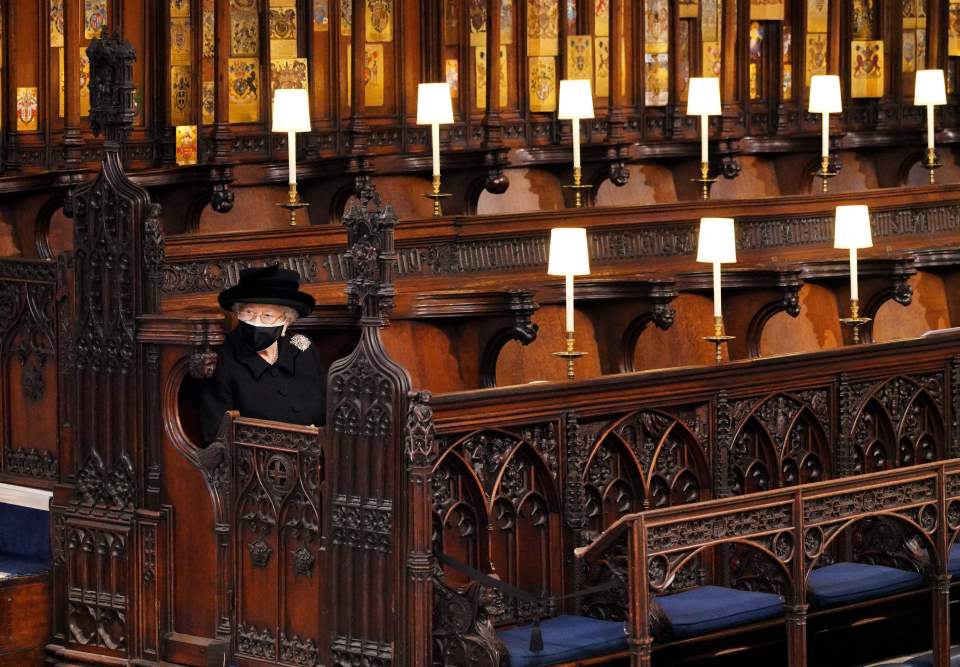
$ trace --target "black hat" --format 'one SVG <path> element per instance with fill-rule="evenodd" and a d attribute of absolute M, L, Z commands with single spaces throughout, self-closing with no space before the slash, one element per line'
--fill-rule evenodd
<path fill-rule="evenodd" d="M 300 275 L 295 271 L 282 268 L 278 265 L 262 267 L 241 270 L 238 284 L 221 292 L 218 298 L 219 305 L 228 311 L 237 303 L 258 303 L 287 306 L 293 308 L 302 316 L 308 315 L 315 304 L 314 297 L 299 290 Z"/>

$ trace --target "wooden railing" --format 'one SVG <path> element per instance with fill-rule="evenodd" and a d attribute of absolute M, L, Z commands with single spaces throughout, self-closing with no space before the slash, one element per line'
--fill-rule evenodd
<path fill-rule="evenodd" d="M 949 665 L 949 551 L 960 533 L 960 460 L 949 461 L 822 482 L 735 498 L 728 498 L 628 515 L 617 521 L 589 546 L 576 550 L 580 558 L 597 558 L 619 541 L 625 541 L 628 557 L 629 628 L 633 665 L 650 667 L 653 639 L 648 621 L 654 594 L 666 592 L 680 570 L 699 554 L 716 547 L 736 544 L 758 551 L 774 561 L 788 584 L 786 591 L 787 664 L 793 667 L 806 665 L 807 578 L 846 531 L 859 522 L 878 516 L 904 526 L 930 560 L 917 565 L 930 581 L 934 662 L 938 667 Z"/>

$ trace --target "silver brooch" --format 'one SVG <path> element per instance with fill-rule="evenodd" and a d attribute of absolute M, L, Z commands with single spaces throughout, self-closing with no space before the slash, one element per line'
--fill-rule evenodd
<path fill-rule="evenodd" d="M 311 340 L 307 337 L 298 333 L 290 338 L 290 343 L 301 351 L 305 351 L 309 348 L 311 344 Z"/>

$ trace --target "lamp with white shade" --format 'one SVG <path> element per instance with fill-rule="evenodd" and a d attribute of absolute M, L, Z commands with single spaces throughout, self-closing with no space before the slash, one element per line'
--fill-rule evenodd
<path fill-rule="evenodd" d="M 729 218 L 702 218 L 700 222 L 698 244 L 697 261 L 712 264 L 713 276 L 714 334 L 703 338 L 713 343 L 716 349 L 716 360 L 719 364 L 722 359 L 722 345 L 736 337 L 724 335 L 722 307 L 721 264 L 736 262 L 736 250 L 734 220 Z"/>
<path fill-rule="evenodd" d="M 417 116 L 416 121 L 418 125 L 431 125 L 432 165 L 432 178 L 433 192 L 424 196 L 433 200 L 434 204 L 433 212 L 436 217 L 442 215 L 441 199 L 451 196 L 440 192 L 440 144 L 439 125 L 444 124 L 450 124 L 454 122 L 450 87 L 447 82 L 440 83 L 420 83 L 418 87 Z"/>
<path fill-rule="evenodd" d="M 813 75 L 811 79 L 808 109 L 809 113 L 822 113 L 821 160 L 821 170 L 815 174 L 822 179 L 822 192 L 828 192 L 828 179 L 837 174 L 829 170 L 829 114 L 842 112 L 842 99 L 839 75 Z"/>
<path fill-rule="evenodd" d="M 574 190 L 576 208 L 582 208 L 582 190 L 591 188 L 581 184 L 582 175 L 580 149 L 580 135 L 579 120 L 594 118 L 593 99 L 590 80 L 586 79 L 560 80 L 558 120 L 572 120 L 573 162 L 573 168 L 574 184 L 563 187 Z"/>
<path fill-rule="evenodd" d="M 702 198 L 709 199 L 710 186 L 716 179 L 709 179 L 708 145 L 709 133 L 709 115 L 720 115 L 722 111 L 721 106 L 719 79 L 715 77 L 694 77 L 689 79 L 688 90 L 688 96 L 687 115 L 698 115 L 701 119 L 701 161 L 700 178 Z"/>
<path fill-rule="evenodd" d="M 868 248 L 872 246 L 872 239 L 868 207 L 864 205 L 836 206 L 835 220 L 834 243 L 835 248 L 849 250 L 850 270 L 850 317 L 840 319 L 841 324 L 852 327 L 854 344 L 860 341 L 859 328 L 870 321 L 870 318 L 860 317 L 859 308 L 857 250 L 861 248 Z"/>
<path fill-rule="evenodd" d="M 925 104 L 927 112 L 927 162 L 926 166 L 929 171 L 929 180 L 931 184 L 935 183 L 935 169 L 941 166 L 936 157 L 934 138 L 935 133 L 934 114 L 934 106 L 946 104 L 946 96 L 944 72 L 938 68 L 929 70 L 920 70 L 916 72 L 915 85 L 914 104 L 920 106 Z"/>
<path fill-rule="evenodd" d="M 574 276 L 589 275 L 590 271 L 587 238 L 585 228 L 553 228 L 551 233 L 547 274 L 565 277 L 565 306 L 566 350 L 562 352 L 554 352 L 555 356 L 567 359 L 567 378 L 575 380 L 574 361 L 586 353 L 574 351 Z"/>
<path fill-rule="evenodd" d="M 296 210 L 310 205 L 298 200 L 296 172 L 296 132 L 309 132 L 311 127 L 308 91 L 301 89 L 277 89 L 274 94 L 272 120 L 272 131 L 279 133 L 286 132 L 288 137 L 288 202 L 282 203 L 278 205 L 289 210 L 290 225 L 296 225 Z"/>

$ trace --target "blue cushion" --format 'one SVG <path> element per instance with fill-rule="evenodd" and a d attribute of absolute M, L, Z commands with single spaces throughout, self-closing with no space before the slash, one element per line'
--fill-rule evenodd
<path fill-rule="evenodd" d="M 949 552 L 949 558 L 947 568 L 950 575 L 954 577 L 960 576 L 960 541 L 952 546 Z"/>
<path fill-rule="evenodd" d="M 11 578 L 24 576 L 28 576 L 46 573 L 49 569 L 49 562 L 35 559 L 29 559 L 0 555 L 0 581 Z"/>
<path fill-rule="evenodd" d="M 932 652 L 925 653 L 898 659 L 875 666 L 877 667 L 933 667 L 933 663 Z M 951 667 L 960 667 L 960 647 L 954 646 L 950 652 L 950 663 Z"/>
<path fill-rule="evenodd" d="M 841 562 L 811 571 L 807 583 L 810 601 L 821 607 L 826 607 L 870 599 L 917 588 L 923 585 L 925 579 L 919 573 L 883 566 L 849 562 Z"/>
<path fill-rule="evenodd" d="M 51 559 L 49 531 L 49 511 L 23 507 L 0 502 L 0 556 L 10 556 L 47 562 Z"/>
<path fill-rule="evenodd" d="M 611 654 L 627 650 L 627 639 L 624 622 L 608 621 L 579 616 L 563 615 L 558 617 L 541 620 L 540 625 L 544 646 L 542 651 L 534 653 L 529 650 L 531 625 L 512 628 L 498 633 L 509 653 L 511 667 L 538 667 Z"/>
<path fill-rule="evenodd" d="M 674 637 L 691 636 L 733 626 L 755 622 L 784 615 L 784 602 L 781 596 L 769 593 L 744 591 L 730 588 L 714 586 L 701 586 L 683 592 L 655 598 L 669 619 Z"/>

